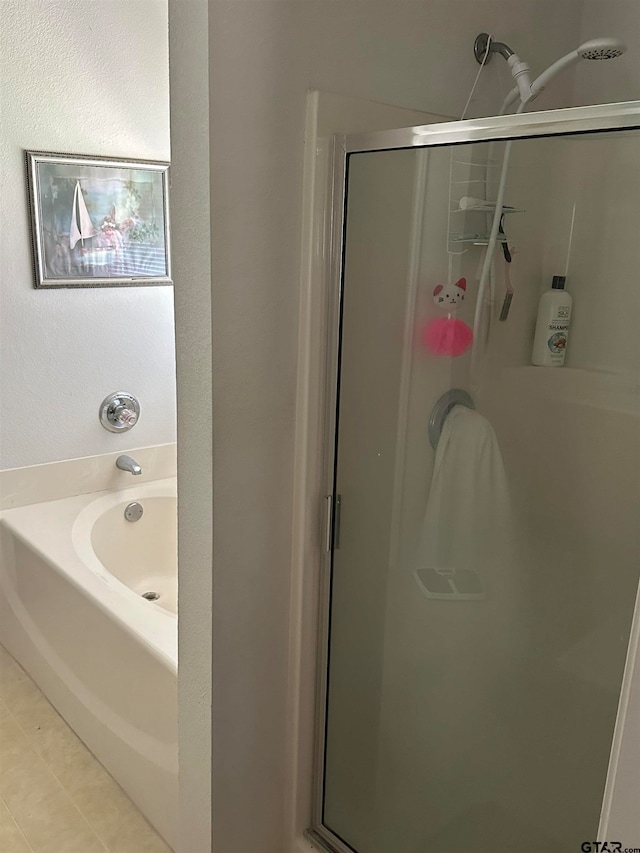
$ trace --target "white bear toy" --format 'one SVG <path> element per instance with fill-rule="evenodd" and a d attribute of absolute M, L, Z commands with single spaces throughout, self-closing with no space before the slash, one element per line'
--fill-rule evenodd
<path fill-rule="evenodd" d="M 433 292 L 433 299 L 436 306 L 449 310 L 451 306 L 455 306 L 464 301 L 467 283 L 465 278 L 460 278 L 456 283 L 445 285 L 437 285 Z"/>

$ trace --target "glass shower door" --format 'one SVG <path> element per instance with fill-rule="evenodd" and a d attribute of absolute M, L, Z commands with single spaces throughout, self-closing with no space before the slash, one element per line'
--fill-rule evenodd
<path fill-rule="evenodd" d="M 328 657 L 321 824 L 338 849 L 369 853 L 572 853 L 596 838 L 640 570 L 640 286 L 640 135 L 636 129 L 515 139 L 500 235 L 479 312 L 476 306 L 505 142 L 480 141 L 452 146 L 369 151 L 349 156 L 342 292 L 334 489 L 340 517 L 334 519 L 329 608 Z M 556 275 L 563 275 L 574 302 L 562 367 L 535 367 L 530 360 L 539 300 Z"/>

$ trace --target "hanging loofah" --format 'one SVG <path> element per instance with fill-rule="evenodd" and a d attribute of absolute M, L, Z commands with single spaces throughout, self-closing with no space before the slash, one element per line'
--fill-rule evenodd
<path fill-rule="evenodd" d="M 430 352 L 436 355 L 458 357 L 469 349 L 473 340 L 473 333 L 471 328 L 461 320 L 454 318 L 440 318 L 429 321 L 423 328 L 421 334 L 422 345 Z"/>

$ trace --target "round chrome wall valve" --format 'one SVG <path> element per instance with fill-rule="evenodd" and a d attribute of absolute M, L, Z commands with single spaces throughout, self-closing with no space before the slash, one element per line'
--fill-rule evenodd
<path fill-rule="evenodd" d="M 107 430 L 114 433 L 125 432 L 133 428 L 139 419 L 140 413 L 140 404 L 136 397 L 126 392 L 114 392 L 106 397 L 101 403 L 99 411 L 99 419 L 102 426 Z"/>

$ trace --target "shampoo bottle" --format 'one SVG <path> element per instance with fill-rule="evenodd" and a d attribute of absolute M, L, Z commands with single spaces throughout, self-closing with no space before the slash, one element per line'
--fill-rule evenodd
<path fill-rule="evenodd" d="M 544 293 L 540 298 L 533 346 L 532 361 L 534 365 L 558 367 L 564 365 L 572 306 L 572 296 L 564 290 L 565 276 L 554 276 L 552 282 L 552 288 Z"/>

